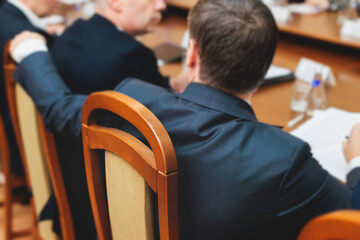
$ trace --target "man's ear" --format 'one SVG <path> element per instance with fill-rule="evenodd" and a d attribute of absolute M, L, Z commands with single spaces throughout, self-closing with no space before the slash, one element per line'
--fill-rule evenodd
<path fill-rule="evenodd" d="M 118 12 L 122 12 L 123 8 L 124 2 L 123 0 L 107 0 L 109 6 L 113 11 Z"/>
<path fill-rule="evenodd" d="M 197 65 L 198 57 L 198 49 L 196 45 L 196 42 L 192 39 L 190 39 L 188 49 L 187 48 L 186 63 L 187 67 L 192 68 L 193 68 Z"/>

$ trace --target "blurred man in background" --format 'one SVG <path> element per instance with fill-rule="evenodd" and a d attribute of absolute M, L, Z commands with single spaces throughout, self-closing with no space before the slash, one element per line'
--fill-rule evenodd
<path fill-rule="evenodd" d="M 6 95 L 4 79 L 3 60 L 3 52 L 6 42 L 22 31 L 27 30 L 37 32 L 45 36 L 49 45 L 53 42 L 51 37 L 46 32 L 45 26 L 41 23 L 40 18 L 49 15 L 53 13 L 58 2 L 58 0 L 7 0 L 9 1 L 4 1 L 0 8 L 0 84 L 0 109 L 3 116 L 7 136 L 10 148 L 10 153 L 12 173 L 20 176 L 24 174 L 21 160 L 10 117 Z"/>

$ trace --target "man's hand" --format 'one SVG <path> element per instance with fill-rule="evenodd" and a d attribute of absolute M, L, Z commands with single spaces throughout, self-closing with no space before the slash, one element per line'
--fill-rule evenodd
<path fill-rule="evenodd" d="M 33 32 L 27 31 L 23 31 L 15 36 L 11 42 L 10 47 L 10 53 L 12 54 L 17 46 L 24 42 L 25 41 L 31 39 L 39 39 L 46 43 L 46 40 L 41 34 Z"/>
<path fill-rule="evenodd" d="M 307 5 L 308 4 L 312 6 L 318 6 L 324 8 L 324 9 L 328 9 L 329 7 L 329 1 L 327 0 L 307 0 L 305 1 Z"/>
<path fill-rule="evenodd" d="M 350 134 L 349 139 L 345 140 L 343 143 L 343 151 L 347 162 L 349 163 L 351 160 L 352 159 L 356 157 L 360 157 L 360 123 L 358 123 L 353 126 L 353 127 Z"/>
<path fill-rule="evenodd" d="M 19 63 L 20 62 L 26 57 L 32 53 L 39 51 L 47 51 L 46 43 L 46 39 L 41 35 L 37 33 L 26 31 L 24 31 L 14 37 L 10 44 L 10 54 L 15 61 Z"/>
<path fill-rule="evenodd" d="M 324 9 L 328 9 L 329 7 L 329 1 L 327 0 L 306 0 L 305 3 L 310 5 L 311 6 L 316 6 L 320 7 Z"/>

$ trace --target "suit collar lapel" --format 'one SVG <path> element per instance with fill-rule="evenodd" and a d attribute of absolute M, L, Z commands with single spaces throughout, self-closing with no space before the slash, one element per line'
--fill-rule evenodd
<path fill-rule="evenodd" d="M 41 22 L 39 17 L 26 6 L 24 4 L 17 0 L 9 0 L 8 2 L 11 7 L 13 7 L 13 14 L 20 16 L 20 14 L 24 17 L 35 27 L 44 31 L 46 30 L 46 26 Z"/>

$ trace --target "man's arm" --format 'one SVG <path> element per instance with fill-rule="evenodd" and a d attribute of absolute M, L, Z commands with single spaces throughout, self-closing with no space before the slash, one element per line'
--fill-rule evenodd
<path fill-rule="evenodd" d="M 287 172 L 277 193 L 277 203 L 276 214 L 279 227 L 286 227 L 289 231 L 282 231 L 283 234 L 299 231 L 304 224 L 312 218 L 316 216 L 333 210 L 345 208 L 352 208 L 360 205 L 359 199 L 360 179 L 360 122 L 353 127 L 348 139 L 344 141 L 343 146 L 344 154 L 349 166 L 350 171 L 347 177 L 347 187 L 324 171 L 318 163 L 312 157 L 309 146 L 304 145 L 295 152 L 292 160 Z M 357 189 L 354 195 L 352 191 L 356 186 Z M 289 239 L 295 237 L 288 235 Z M 294 228 L 292 232 L 290 228 Z"/>
<path fill-rule="evenodd" d="M 64 83 L 57 72 L 52 62 L 50 54 L 46 52 L 38 52 L 26 57 L 17 67 L 14 77 L 23 87 L 33 100 L 44 120 L 46 126 L 50 131 L 73 135 L 77 137 L 81 137 L 81 113 L 82 107 L 87 96 L 85 95 L 76 95 L 72 93 Z"/>
<path fill-rule="evenodd" d="M 46 126 L 50 131 L 73 135 L 77 137 L 81 137 L 81 112 L 86 96 L 72 94 L 57 72 L 50 55 L 46 50 L 46 46 L 35 48 L 35 52 L 29 50 L 32 47 L 26 44 L 30 41 L 39 40 L 40 42 L 34 44 L 40 46 L 42 41 L 45 45 L 44 39 L 33 33 L 28 32 L 17 36 L 11 43 L 10 51 L 14 59 L 20 62 L 14 75 L 15 79 L 20 83 L 34 101 L 37 108 L 44 120 Z M 27 50 L 20 50 L 26 48 Z"/>
<path fill-rule="evenodd" d="M 350 188 L 344 185 L 324 171 L 317 161 L 312 156 L 308 144 L 302 144 L 293 155 L 293 158 L 290 163 L 287 171 L 283 178 L 277 193 L 277 198 L 275 212 L 277 224 L 276 225 L 279 229 L 279 238 L 284 239 L 295 239 L 297 234 L 308 221 L 317 216 L 333 210 L 340 209 L 353 208 L 352 201 L 353 196 Z M 282 228 L 287 230 L 281 231 Z"/>

